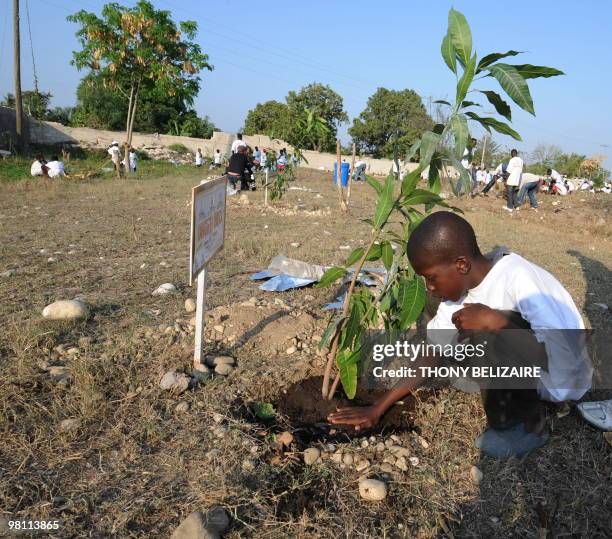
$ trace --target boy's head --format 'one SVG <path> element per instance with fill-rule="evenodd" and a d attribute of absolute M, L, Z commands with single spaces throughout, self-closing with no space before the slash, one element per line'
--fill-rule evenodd
<path fill-rule="evenodd" d="M 516 149 L 512 149 L 511 152 L 511 157 L 516 157 L 518 155 L 518 151 Z"/>
<path fill-rule="evenodd" d="M 548 168 L 550 169 L 547 169 L 547 173 L 546 174 L 550 176 L 552 173 L 552 169 Z"/>
<path fill-rule="evenodd" d="M 242 133 L 238 133 L 237 135 L 237 139 L 240 140 L 242 140 Z"/>
<path fill-rule="evenodd" d="M 36 156 L 36 160 L 40 162 L 41 162 L 45 159 L 44 158 L 42 154 L 37 154 Z"/>
<path fill-rule="evenodd" d="M 473 261 L 482 256 L 478 246 L 473 228 L 467 221 L 455 213 L 444 211 L 440 211 L 427 216 L 415 229 L 410 236 L 407 246 L 407 255 L 416 273 L 424 277 L 429 291 L 435 296 L 443 300 L 458 301 L 472 285 L 470 274 Z"/>

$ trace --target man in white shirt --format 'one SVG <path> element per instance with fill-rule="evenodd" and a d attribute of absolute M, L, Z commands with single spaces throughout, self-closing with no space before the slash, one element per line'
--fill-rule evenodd
<path fill-rule="evenodd" d="M 47 163 L 48 173 L 48 177 L 53 178 L 62 176 L 66 176 L 63 162 L 59 161 L 58 156 L 53 156 L 50 162 Z"/>
<path fill-rule="evenodd" d="M 39 154 L 36 156 L 36 160 L 32 163 L 31 168 L 31 176 L 35 177 L 36 176 L 48 176 L 48 169 L 46 165 L 47 162 L 45 161 L 43 156 Z"/>
<path fill-rule="evenodd" d="M 112 163 L 115 167 L 117 178 L 121 178 L 121 158 L 119 146 L 119 141 L 113 140 L 110 146 L 107 151 L 111 158 Z"/>
<path fill-rule="evenodd" d="M 508 174 L 508 178 L 506 182 L 507 203 L 503 208 L 511 213 L 514 209 L 516 201 L 516 192 L 519 187 L 524 164 L 522 159 L 518 157 L 518 153 L 516 149 L 511 149 L 511 158 L 508 164 L 507 170 Z"/>
<path fill-rule="evenodd" d="M 416 273 L 424 277 L 427 290 L 440 301 L 437 311 L 427 325 L 427 338 L 430 343 L 452 342 L 455 354 L 457 344 L 489 337 L 494 342 L 480 341 L 486 351 L 479 361 L 484 366 L 500 368 L 516 361 L 523 366 L 530 364 L 539 368 L 539 376 L 523 378 L 518 388 L 505 379 L 478 380 L 489 428 L 476 439 L 476 446 L 489 456 L 496 458 L 520 457 L 545 444 L 548 438 L 542 400 L 557 402 L 580 399 L 591 387 L 593 370 L 584 345 L 584 323 L 569 293 L 550 273 L 521 257 L 502 248 L 488 257 L 481 254 L 473 229 L 467 221 L 453 212 L 440 211 L 430 214 L 413 231 L 407 244 L 407 255 Z M 352 425 L 358 430 L 371 428 L 391 406 L 425 383 L 430 376 L 425 371 L 446 361 L 434 350 L 409 359 L 415 372 L 371 405 L 363 408 L 345 408 L 331 414 L 327 419 L 334 424 Z M 466 358 L 454 357 L 455 363 Z"/>
<path fill-rule="evenodd" d="M 243 134 L 239 133 L 237 135 L 237 139 L 233 141 L 231 148 L 231 152 L 232 154 L 236 153 L 239 147 L 243 146 L 247 146 L 246 141 L 245 143 L 242 139 L 242 135 Z"/>

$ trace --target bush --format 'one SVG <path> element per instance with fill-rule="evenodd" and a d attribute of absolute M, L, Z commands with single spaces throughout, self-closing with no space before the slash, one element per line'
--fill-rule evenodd
<path fill-rule="evenodd" d="M 168 146 L 168 150 L 169 149 L 176 152 L 180 154 L 186 154 L 191 153 L 189 149 L 184 145 L 180 143 L 175 143 L 177 144 L 172 144 Z"/>

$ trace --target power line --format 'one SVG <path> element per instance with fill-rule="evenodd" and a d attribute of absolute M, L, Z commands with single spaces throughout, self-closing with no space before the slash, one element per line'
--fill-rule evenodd
<path fill-rule="evenodd" d="M 32 62 L 33 70 L 34 86 L 34 90 L 37 95 L 38 93 L 38 80 L 36 68 L 34 52 L 32 36 L 31 29 L 30 17 L 29 0 L 26 0 L 26 12 L 28 29 Z"/>

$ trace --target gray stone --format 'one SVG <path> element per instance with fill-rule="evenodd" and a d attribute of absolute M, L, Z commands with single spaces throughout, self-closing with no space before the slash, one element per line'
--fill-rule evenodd
<path fill-rule="evenodd" d="M 349 453 L 345 453 L 342 458 L 342 462 L 346 465 L 352 465 L 354 461 L 354 459 L 353 455 Z"/>
<path fill-rule="evenodd" d="M 362 498 L 369 501 L 380 501 L 385 499 L 387 495 L 387 486 L 384 482 L 374 479 L 364 479 L 359 482 L 359 493 Z"/>
<path fill-rule="evenodd" d="M 217 356 L 207 356 L 205 359 L 206 366 L 214 367 L 218 365 L 225 364 L 233 366 L 235 365 L 235 359 L 230 356 L 226 356 L 221 355 Z"/>
<path fill-rule="evenodd" d="M 175 371 L 167 371 L 162 378 L 159 384 L 161 389 L 171 391 L 175 391 L 181 393 L 187 390 L 189 386 L 190 379 L 187 375 L 183 373 L 179 373 Z"/>
<path fill-rule="evenodd" d="M 89 317 L 89 309 L 84 303 L 78 300 L 61 300 L 50 304 L 45 307 L 42 312 L 43 317 L 52 320 L 73 320 L 85 318 Z"/>
<path fill-rule="evenodd" d="M 176 292 L 176 290 L 177 290 L 175 285 L 171 283 L 163 283 L 151 293 L 155 296 L 160 295 L 164 295 L 170 293 Z"/>
<path fill-rule="evenodd" d="M 207 528 L 206 523 L 206 516 L 201 512 L 194 512 L 187 517 L 171 535 L 171 539 L 218 539 L 220 536 L 216 530 Z"/>
<path fill-rule="evenodd" d="M 230 521 L 229 517 L 226 512 L 222 507 L 216 506 L 207 511 L 205 518 L 205 522 L 206 526 L 209 530 L 213 530 L 220 534 L 224 532 L 230 525 Z"/>
<path fill-rule="evenodd" d="M 304 463 L 307 465 L 312 465 L 319 461 L 320 461 L 320 456 L 321 454 L 319 449 L 314 447 L 305 449 L 303 455 Z"/>

